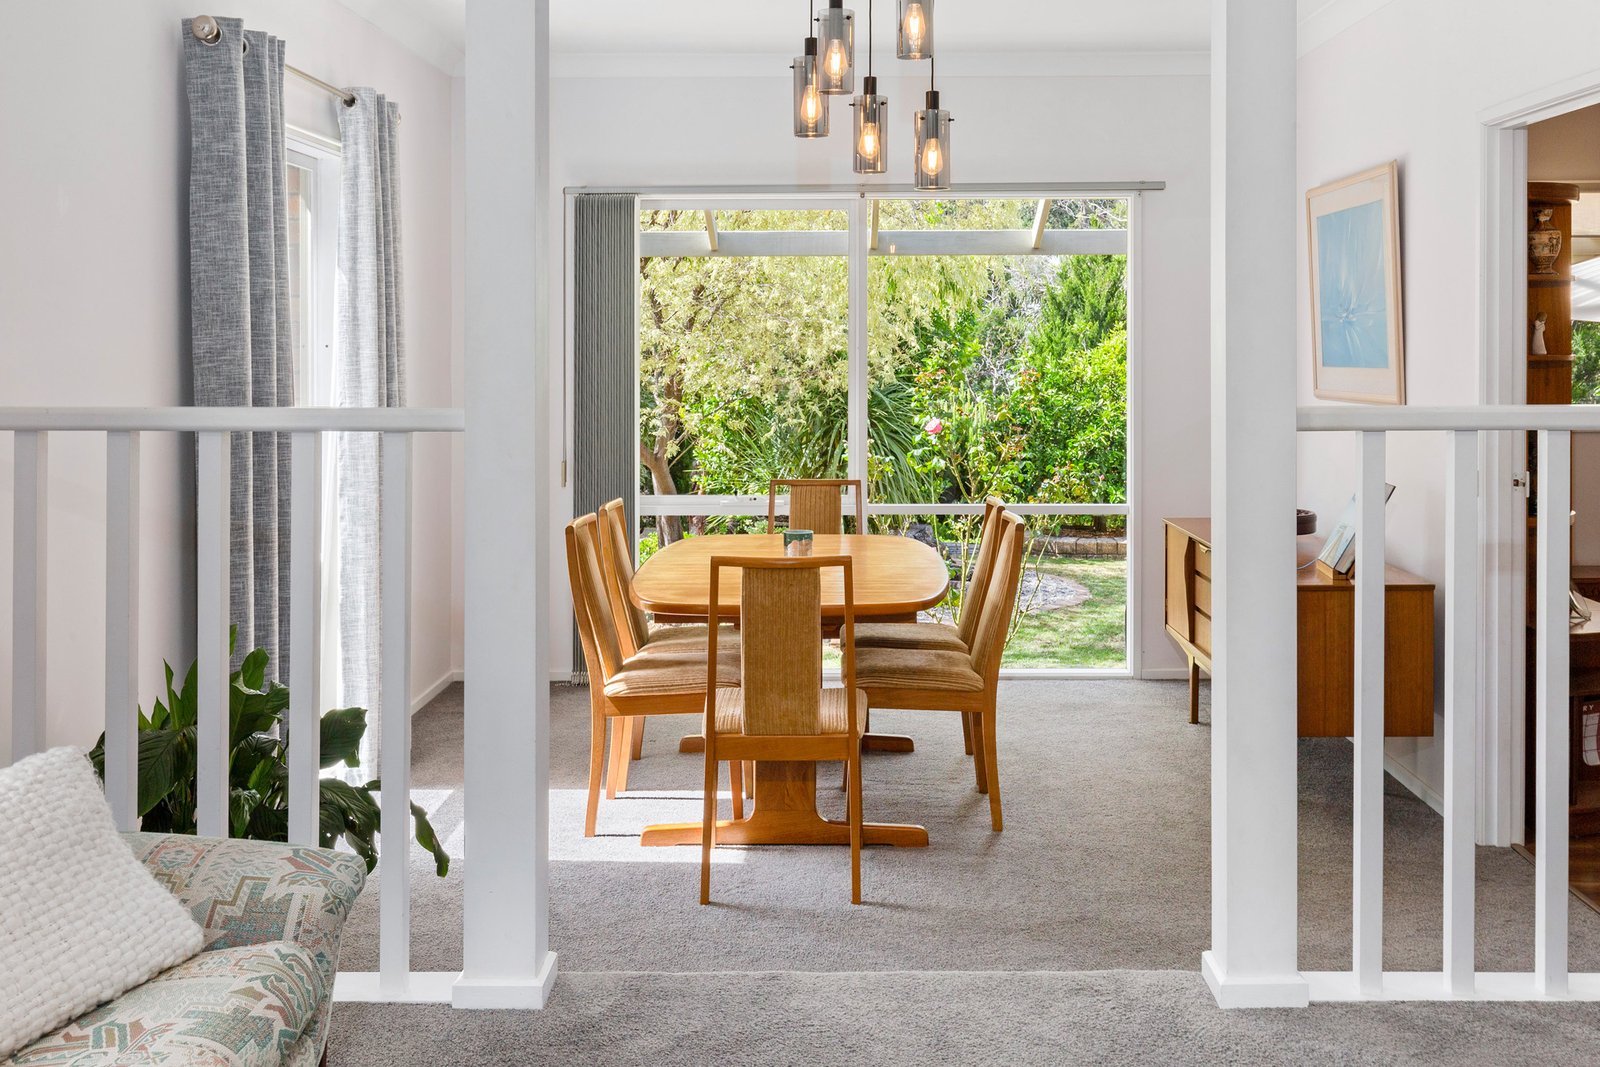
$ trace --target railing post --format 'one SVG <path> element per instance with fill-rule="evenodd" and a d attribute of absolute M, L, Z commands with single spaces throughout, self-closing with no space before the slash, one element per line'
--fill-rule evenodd
<path fill-rule="evenodd" d="M 458 1008 L 543 1008 L 557 969 L 548 941 L 549 702 L 548 637 L 557 623 L 551 616 L 549 457 L 543 446 L 546 430 L 530 412 L 547 395 L 552 376 L 549 278 L 549 0 L 472 0 L 467 9 L 468 87 L 465 106 L 466 222 L 466 432 L 464 447 L 466 692 L 464 752 L 464 817 L 471 827 L 464 885 L 463 971 L 451 998 Z"/>
<path fill-rule="evenodd" d="M 128 832 L 137 826 L 138 746 L 139 567 L 140 557 L 140 435 L 136 432 L 107 433 L 106 609 L 104 786 L 117 828 Z"/>
<path fill-rule="evenodd" d="M 1294 503 L 1295 497 L 1295 366 L 1285 355 L 1295 344 L 1295 220 L 1299 199 L 1295 157 L 1296 25 L 1293 5 L 1276 0 L 1213 0 L 1211 43 L 1211 490 L 1213 529 L 1212 838 L 1211 948 L 1202 957 L 1203 978 L 1224 1008 L 1305 1006 L 1310 990 L 1297 965 L 1297 768 Z"/>
<path fill-rule="evenodd" d="M 1468 996 L 1475 987 L 1475 902 L 1477 690 L 1479 619 L 1480 541 L 1478 533 L 1479 434 L 1473 431 L 1449 432 L 1445 512 L 1446 530 L 1445 597 L 1444 752 L 1443 970 L 1447 992 L 1456 996 Z"/>
<path fill-rule="evenodd" d="M 1353 801 L 1353 969 L 1359 992 L 1370 997 L 1381 993 L 1383 979 L 1383 841 L 1385 700 L 1386 435 L 1381 432 L 1362 432 L 1357 508 L 1355 595 L 1355 677 Z"/>
<path fill-rule="evenodd" d="M 411 434 L 387 432 L 381 436 L 380 589 L 381 635 L 380 746 L 382 838 L 379 862 L 380 900 L 379 990 L 387 995 L 404 993 L 409 979 L 411 911 L 409 872 L 410 834 L 410 628 Z"/>
<path fill-rule="evenodd" d="M 14 761 L 43 750 L 46 744 L 47 566 L 48 444 L 45 432 L 15 432 L 14 530 L 13 549 L 13 653 L 11 757 Z"/>
<path fill-rule="evenodd" d="M 1479 620 L 1480 542 L 1478 534 L 1479 434 L 1473 431 L 1449 432 L 1445 509 L 1446 532 L 1445 593 L 1444 748 L 1443 972 L 1447 992 L 1455 996 L 1469 996 L 1475 988 L 1475 905 L 1477 691 Z"/>
<path fill-rule="evenodd" d="M 1537 529 L 1535 842 L 1536 856 L 1535 987 L 1543 996 L 1564 996 L 1568 992 L 1569 796 L 1570 723 L 1569 718 L 1569 632 L 1571 431 L 1541 431 L 1538 435 L 1538 524 Z"/>
<path fill-rule="evenodd" d="M 230 530 L 231 518 L 229 432 L 204 431 L 197 433 L 196 531 L 197 535 L 197 651 L 196 824 L 201 836 L 224 837 L 229 836 L 230 764 L 229 712 Z"/>
<path fill-rule="evenodd" d="M 288 712 L 289 842 L 313 846 L 319 844 L 320 715 L 323 709 L 320 689 L 321 673 L 321 479 L 323 436 L 320 432 L 302 432 L 291 435 L 290 628 L 291 698 Z"/>

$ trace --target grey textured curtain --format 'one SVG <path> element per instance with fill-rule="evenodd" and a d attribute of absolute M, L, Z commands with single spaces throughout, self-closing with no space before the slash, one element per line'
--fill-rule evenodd
<path fill-rule="evenodd" d="M 185 83 L 191 124 L 189 224 L 194 403 L 204 406 L 286 406 L 294 404 L 288 285 L 286 181 L 282 94 L 284 71 L 283 42 L 260 31 L 244 31 L 241 20 L 220 18 L 220 39 L 209 45 L 192 36 L 189 19 L 183 25 Z M 256 646 L 266 649 L 277 677 L 288 677 L 289 443 L 283 434 L 234 434 L 231 451 L 231 620 L 238 630 L 235 660 Z"/>
<path fill-rule="evenodd" d="M 356 103 L 340 109 L 342 152 L 342 193 L 339 224 L 338 353 L 339 405 L 358 407 L 389 407 L 405 405 L 405 364 L 400 203 L 396 142 L 399 108 L 371 89 L 355 88 Z M 340 442 L 337 463 L 339 530 L 339 605 L 342 705 L 369 709 L 362 764 L 374 766 L 379 738 L 380 655 L 379 542 L 381 440 L 374 434 L 344 434 Z"/>
<path fill-rule="evenodd" d="M 574 286 L 575 436 L 573 477 L 574 513 L 581 516 L 620 496 L 625 501 L 630 530 L 637 529 L 633 489 L 639 479 L 638 430 L 635 411 L 639 389 L 635 371 L 638 321 L 638 200 L 633 194 L 589 194 L 576 197 Z M 574 678 L 582 678 L 585 669 L 579 641 L 574 630 Z"/>

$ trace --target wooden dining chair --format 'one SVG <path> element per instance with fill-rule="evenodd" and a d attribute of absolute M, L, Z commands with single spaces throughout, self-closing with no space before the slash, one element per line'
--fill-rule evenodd
<path fill-rule="evenodd" d="M 632 749 L 626 724 L 638 716 L 699 713 L 704 711 L 708 660 L 703 646 L 646 648 L 626 655 L 606 586 L 595 514 L 580 517 L 566 526 L 567 561 L 575 616 L 590 681 L 591 737 L 585 836 L 594 836 L 609 723 L 610 757 L 605 777 L 608 799 L 623 787 Z M 711 665 L 717 684 L 731 687 L 739 684 L 738 656 L 734 655 Z M 743 804 L 742 768 L 732 767 L 735 817 L 741 817 Z"/>
<path fill-rule="evenodd" d="M 721 651 L 708 637 L 704 700 L 705 770 L 700 903 L 710 903 L 710 858 L 716 831 L 716 789 L 721 761 L 738 768 L 741 761 L 844 762 L 849 786 L 847 800 L 851 848 L 852 903 L 861 903 L 860 854 L 862 839 L 861 749 L 868 697 L 856 687 L 853 563 L 848 556 L 783 558 L 715 557 L 710 562 L 710 616 L 716 618 L 722 569 L 740 569 L 741 683 L 737 688 L 719 688 Z M 821 574 L 832 567 L 843 571 L 842 688 L 822 687 Z"/>
<path fill-rule="evenodd" d="M 978 548 L 971 574 L 966 578 L 956 622 L 952 624 L 936 622 L 895 622 L 864 623 L 857 627 L 857 647 L 916 649 L 969 653 L 993 568 L 996 542 L 999 538 L 999 515 L 1005 511 L 1004 501 L 992 494 L 985 498 Z M 973 715 L 963 713 L 962 720 L 964 749 L 967 755 L 973 755 Z"/>
<path fill-rule="evenodd" d="M 1000 665 L 1017 597 L 1025 551 L 1023 520 L 1011 512 L 999 513 L 994 559 L 969 653 L 948 650 L 880 647 L 856 650 L 856 684 L 866 692 L 872 709 L 950 710 L 968 717 L 978 791 L 989 795 L 993 831 L 1003 830 L 996 744 L 997 692 Z"/>
<path fill-rule="evenodd" d="M 815 534 L 836 535 L 843 532 L 843 490 L 853 490 L 857 533 L 866 533 L 865 514 L 865 497 L 862 480 L 856 479 L 774 479 L 769 482 L 768 534 L 777 532 L 778 497 L 780 486 L 788 489 L 788 528 L 810 530 Z"/>
<path fill-rule="evenodd" d="M 598 534 L 607 595 L 615 618 L 619 621 L 618 633 L 624 656 L 632 656 L 646 649 L 663 653 L 669 650 L 697 659 L 703 657 L 707 633 L 706 624 L 652 625 L 645 612 L 631 601 L 630 590 L 635 573 L 634 556 L 623 500 L 619 498 L 602 506 L 598 514 Z M 630 739 L 630 760 L 638 760 L 642 754 L 645 718 L 640 715 L 624 727 Z M 737 656 L 737 634 L 731 627 L 719 631 L 729 654 Z M 616 783 L 616 788 L 626 788 L 627 770 L 625 766 Z"/>

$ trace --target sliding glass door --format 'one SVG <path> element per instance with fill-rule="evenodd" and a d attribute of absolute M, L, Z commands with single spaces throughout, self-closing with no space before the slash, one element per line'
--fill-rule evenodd
<path fill-rule="evenodd" d="M 1129 463 L 1129 197 L 878 199 L 853 195 L 791 203 L 732 204 L 689 198 L 641 201 L 639 372 L 641 556 L 672 539 L 704 532 L 764 528 L 766 482 L 773 477 L 852 477 L 866 482 L 870 530 L 916 537 L 940 550 L 952 570 L 952 593 L 931 615 L 948 618 L 959 610 L 984 497 L 994 493 L 1027 516 L 1030 533 L 1028 561 L 1005 661 L 1007 668 L 1118 671 L 1128 669 L 1130 478 Z"/>

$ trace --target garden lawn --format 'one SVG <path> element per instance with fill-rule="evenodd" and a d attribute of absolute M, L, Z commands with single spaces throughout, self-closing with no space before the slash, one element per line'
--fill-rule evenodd
<path fill-rule="evenodd" d="M 1127 560 L 1108 558 L 1044 558 L 1037 563 L 1041 572 L 1070 579 L 1085 587 L 1091 596 L 1079 606 L 1025 614 L 1015 630 L 1003 660 L 1004 667 L 1114 669 L 1127 667 Z"/>

